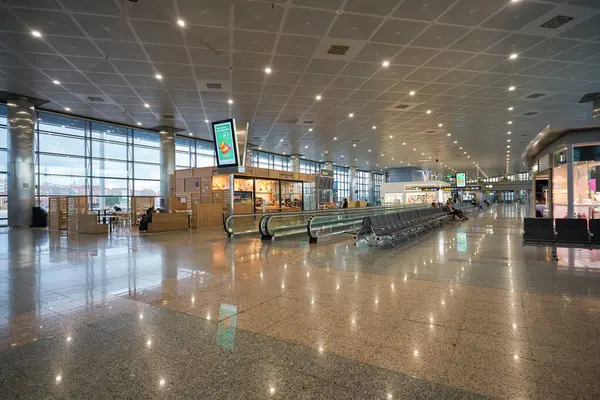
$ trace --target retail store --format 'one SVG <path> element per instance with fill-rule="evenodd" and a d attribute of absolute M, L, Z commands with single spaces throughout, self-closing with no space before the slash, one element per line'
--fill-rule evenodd
<path fill-rule="evenodd" d="M 600 127 L 587 127 L 558 130 L 545 129 L 529 144 L 523 155 L 524 163 L 532 169 L 534 177 L 532 190 L 536 191 L 536 199 L 542 199 L 547 202 L 547 208 L 541 215 L 552 218 L 571 218 L 596 219 L 600 218 L 600 194 L 598 190 L 597 183 L 600 176 Z M 536 181 L 546 181 L 551 182 L 550 189 L 538 194 Z"/>

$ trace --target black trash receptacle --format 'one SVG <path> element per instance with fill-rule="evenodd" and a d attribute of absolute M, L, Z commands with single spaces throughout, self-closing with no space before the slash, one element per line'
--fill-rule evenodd
<path fill-rule="evenodd" d="M 46 210 L 40 207 L 33 207 L 32 220 L 32 226 L 35 227 L 47 227 L 48 225 L 48 214 Z"/>

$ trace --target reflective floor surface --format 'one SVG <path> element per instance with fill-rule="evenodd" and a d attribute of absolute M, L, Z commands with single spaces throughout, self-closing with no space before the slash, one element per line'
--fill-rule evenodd
<path fill-rule="evenodd" d="M 248 238 L 225 239 L 184 232 L 144 236 L 80 237 L 39 230 L 15 230 L 0 234 L 0 399 L 249 399 L 260 398 L 321 399 L 458 399 L 481 398 L 518 399 L 600 399 L 600 251 L 559 249 L 559 263 L 552 263 L 549 249 L 521 248 L 521 227 L 525 209 L 515 205 L 493 207 L 466 222 L 455 222 L 409 245 L 375 250 L 344 237 L 312 246 L 300 240 L 284 240 L 267 243 Z"/>

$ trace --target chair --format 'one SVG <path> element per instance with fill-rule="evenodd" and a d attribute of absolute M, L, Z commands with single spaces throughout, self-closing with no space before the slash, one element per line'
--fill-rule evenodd
<path fill-rule="evenodd" d="M 524 226 L 523 239 L 524 243 L 539 244 L 541 245 L 546 244 L 546 245 L 550 244 L 554 245 L 556 242 L 556 233 L 554 230 L 553 222 L 551 219 L 525 218 L 524 221 Z"/>
<path fill-rule="evenodd" d="M 589 246 L 590 242 L 590 234 L 588 230 L 586 219 L 577 219 L 559 218 L 555 220 L 558 246 L 573 247 Z"/>

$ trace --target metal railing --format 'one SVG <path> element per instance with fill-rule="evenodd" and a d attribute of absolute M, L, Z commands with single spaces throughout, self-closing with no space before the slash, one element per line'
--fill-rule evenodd
<path fill-rule="evenodd" d="M 375 215 L 398 212 L 406 209 L 428 207 L 424 205 L 398 205 L 396 206 L 387 206 L 360 208 L 334 209 L 319 211 L 312 211 L 264 214 L 236 214 L 228 216 L 224 221 L 224 229 L 229 237 L 242 234 L 259 233 L 262 239 L 270 240 L 276 237 L 307 233 L 312 243 L 320 237 L 352 232 L 358 229 L 364 217 Z"/>

